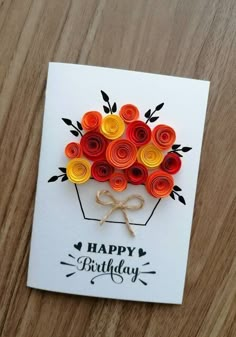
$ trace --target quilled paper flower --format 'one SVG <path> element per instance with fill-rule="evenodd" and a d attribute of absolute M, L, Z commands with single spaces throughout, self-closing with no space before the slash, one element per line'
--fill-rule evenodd
<path fill-rule="evenodd" d="M 158 148 L 162 150 L 166 150 L 170 148 L 174 143 L 176 138 L 176 135 L 174 129 L 169 126 L 161 124 L 155 127 L 152 132 L 152 139 L 154 143 Z"/>
<path fill-rule="evenodd" d="M 125 130 L 125 124 L 123 120 L 119 116 L 115 115 L 109 115 L 105 117 L 104 116 L 100 129 L 101 133 L 107 138 L 113 140 L 118 138 L 122 136 Z"/>
<path fill-rule="evenodd" d="M 103 161 L 96 161 L 92 164 L 91 171 L 92 175 L 94 178 L 96 180 L 101 182 L 109 180 L 111 176 L 114 171 L 114 168 L 105 160 L 101 160 Z"/>
<path fill-rule="evenodd" d="M 124 121 L 126 123 L 130 123 L 138 119 L 139 117 L 139 111 L 137 107 L 131 104 L 127 104 L 122 106 L 119 112 L 120 116 Z"/>
<path fill-rule="evenodd" d="M 170 174 L 175 174 L 180 170 L 181 166 L 181 160 L 179 156 L 177 154 L 173 153 L 168 153 L 164 158 L 164 159 L 161 165 L 162 170 Z"/>
<path fill-rule="evenodd" d="M 65 153 L 68 158 L 71 159 L 78 157 L 80 157 L 82 152 L 81 149 L 81 147 L 79 143 L 72 142 L 68 144 L 67 145 L 65 149 Z"/>
<path fill-rule="evenodd" d="M 77 184 L 81 184 L 87 182 L 89 179 L 91 175 L 91 166 L 88 160 L 81 158 L 76 158 L 69 161 L 67 166 L 66 168 L 66 172 L 68 179 L 72 182 Z"/>
<path fill-rule="evenodd" d="M 172 190 L 174 185 L 174 181 L 171 175 L 161 170 L 157 170 L 150 174 L 147 179 L 146 184 L 146 188 L 149 193 L 154 197 L 157 198 L 163 198 L 169 196 Z"/>
<path fill-rule="evenodd" d="M 148 176 L 148 171 L 146 167 L 142 164 L 137 162 L 135 162 L 132 166 L 125 170 L 125 174 L 127 179 L 129 183 L 136 185 L 145 183 Z"/>
<path fill-rule="evenodd" d="M 131 166 L 136 161 L 137 151 L 136 147 L 131 141 L 124 139 L 118 139 L 116 140 L 111 142 L 108 146 L 106 152 L 106 158 L 109 163 L 114 167 L 118 169 L 125 169 Z"/>
<path fill-rule="evenodd" d="M 146 167 L 151 168 L 155 168 L 159 166 L 163 160 L 164 156 L 162 152 L 157 147 L 152 144 L 148 144 L 141 147 L 138 151 L 137 158 L 138 162 L 139 162 L 145 165 Z"/>
<path fill-rule="evenodd" d="M 100 112 L 96 111 L 88 111 L 90 112 L 86 112 L 83 116 L 81 122 L 83 129 L 87 131 L 93 131 L 98 130 L 101 124 L 102 120 L 102 116 Z"/>
<path fill-rule="evenodd" d="M 127 181 L 125 175 L 123 173 L 119 172 L 114 172 L 111 176 L 109 181 L 110 185 L 115 191 L 120 192 L 126 189 L 127 185 Z"/>
<path fill-rule="evenodd" d="M 97 160 L 104 159 L 107 146 L 107 142 L 108 143 L 106 139 L 103 135 L 98 132 L 92 131 L 85 133 L 81 139 L 80 144 L 81 144 L 83 153 L 88 159 L 93 160 Z"/>
<path fill-rule="evenodd" d="M 149 126 L 142 121 L 134 121 L 128 125 L 126 132 L 128 139 L 132 142 L 138 147 L 146 144 L 149 143 L 149 142 L 151 138 L 151 130 Z"/>

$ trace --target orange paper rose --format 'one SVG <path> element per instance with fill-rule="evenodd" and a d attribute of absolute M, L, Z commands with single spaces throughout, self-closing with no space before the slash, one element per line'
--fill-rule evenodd
<path fill-rule="evenodd" d="M 118 172 L 116 172 L 112 174 L 109 181 L 110 185 L 115 191 L 120 192 L 126 189 L 127 185 L 127 181 L 125 176 L 124 173 Z"/>
<path fill-rule="evenodd" d="M 125 123 L 130 123 L 138 119 L 139 117 L 139 112 L 138 108 L 134 105 L 130 104 L 127 104 L 122 106 L 119 113 L 121 118 L 123 119 Z"/>
<path fill-rule="evenodd" d="M 131 141 L 124 139 L 118 139 L 116 140 L 111 142 L 108 146 L 106 152 L 106 158 L 109 163 L 114 167 L 118 169 L 125 169 L 131 166 L 136 160 L 137 151 L 136 147 Z"/>
<path fill-rule="evenodd" d="M 93 131 L 97 130 L 100 126 L 102 121 L 102 116 L 100 112 L 96 111 L 88 111 L 90 112 L 86 112 L 83 116 L 81 122 L 83 129 L 87 131 Z"/>
<path fill-rule="evenodd" d="M 150 174 L 147 179 L 146 184 L 146 188 L 149 193 L 156 198 L 161 198 L 169 196 L 172 190 L 174 185 L 174 181 L 171 175 L 161 170 L 157 170 Z"/>
<path fill-rule="evenodd" d="M 65 149 L 65 153 L 68 158 L 71 159 L 75 158 L 80 157 L 82 152 L 81 147 L 79 143 L 72 142 L 68 144 L 67 145 Z"/>
<path fill-rule="evenodd" d="M 152 132 L 152 139 L 154 143 L 158 148 L 162 150 L 166 150 L 170 148 L 174 143 L 176 138 L 176 135 L 174 129 L 169 126 L 161 124 L 155 127 Z"/>

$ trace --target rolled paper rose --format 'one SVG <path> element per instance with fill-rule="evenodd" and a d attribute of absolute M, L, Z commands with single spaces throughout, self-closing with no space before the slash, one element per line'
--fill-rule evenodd
<path fill-rule="evenodd" d="M 69 161 L 66 168 L 66 172 L 68 179 L 72 182 L 76 184 L 82 184 L 88 181 L 91 175 L 91 166 L 89 161 L 85 159 L 81 158 L 76 158 Z"/>
<path fill-rule="evenodd" d="M 81 147 L 79 143 L 72 142 L 68 144 L 67 145 L 65 148 L 65 155 L 69 158 L 71 159 L 76 158 L 81 156 L 82 150 L 81 152 Z"/>
<path fill-rule="evenodd" d="M 108 146 L 106 152 L 106 158 L 109 163 L 114 167 L 118 169 L 125 169 L 131 166 L 136 161 L 137 151 L 136 146 L 130 141 L 126 139 L 117 139 L 119 140 L 112 141 Z"/>
<path fill-rule="evenodd" d="M 180 170 L 181 166 L 181 160 L 179 156 L 177 154 L 173 153 L 168 153 L 164 158 L 164 159 L 161 165 L 162 170 L 170 174 L 175 174 Z"/>
<path fill-rule="evenodd" d="M 142 164 L 137 162 L 135 162 L 132 166 L 125 170 L 125 175 L 129 183 L 136 185 L 145 183 L 148 176 L 148 171 L 146 167 Z"/>
<path fill-rule="evenodd" d="M 106 181 L 110 179 L 111 175 L 114 171 L 114 168 L 105 160 L 101 160 L 103 161 L 95 161 L 92 165 L 91 170 L 92 176 L 93 176 L 95 180 L 102 182 Z"/>
<path fill-rule="evenodd" d="M 102 115 L 97 111 L 87 111 L 83 116 L 81 122 L 83 129 L 87 131 L 93 131 L 98 130 L 102 122 Z"/>
<path fill-rule="evenodd" d="M 149 126 L 142 121 L 134 121 L 128 125 L 126 132 L 127 136 L 128 139 L 134 143 L 138 147 L 146 144 L 149 143 L 149 142 L 151 138 L 151 130 Z"/>
<path fill-rule="evenodd" d="M 152 132 L 152 139 L 154 143 L 158 148 L 162 150 L 166 150 L 170 148 L 174 143 L 176 138 L 176 134 L 173 128 L 169 126 L 160 124 L 155 127 Z"/>
<path fill-rule="evenodd" d="M 98 132 L 92 131 L 85 133 L 81 139 L 80 143 L 82 148 L 83 154 L 89 159 L 94 161 L 97 160 L 105 159 L 105 154 L 108 142 L 104 136 Z"/>
<path fill-rule="evenodd" d="M 139 117 L 139 112 L 138 108 L 134 105 L 130 104 L 127 104 L 122 106 L 119 112 L 120 117 L 124 120 L 125 123 L 130 123 L 138 119 Z"/>
<path fill-rule="evenodd" d="M 141 147 L 138 151 L 137 158 L 138 162 L 139 162 L 145 165 L 146 167 L 151 168 L 155 168 L 159 166 L 163 160 L 164 156 L 162 152 L 157 147 L 152 144 L 148 144 Z"/>
<path fill-rule="evenodd" d="M 109 115 L 105 117 L 104 116 L 100 129 L 101 133 L 107 138 L 113 140 L 118 138 L 122 136 L 125 130 L 125 124 L 121 117 L 116 115 Z"/>
<path fill-rule="evenodd" d="M 149 193 L 154 197 L 157 198 L 163 198 L 169 196 L 172 190 L 174 185 L 174 181 L 171 175 L 161 170 L 157 170 L 150 174 L 147 179 L 146 184 L 146 188 Z"/>
<path fill-rule="evenodd" d="M 127 185 L 127 181 L 125 176 L 124 173 L 118 172 L 114 172 L 111 176 L 109 181 L 110 185 L 115 191 L 120 192 L 126 189 Z"/>

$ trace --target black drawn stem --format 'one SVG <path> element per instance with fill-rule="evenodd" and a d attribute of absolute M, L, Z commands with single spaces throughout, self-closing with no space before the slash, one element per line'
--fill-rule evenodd
<path fill-rule="evenodd" d="M 180 196 L 176 191 L 172 190 L 172 192 L 178 196 Z"/>
<path fill-rule="evenodd" d="M 150 120 L 152 116 L 153 116 L 156 111 L 156 108 L 147 119 L 145 123 L 147 124 Z"/>
<path fill-rule="evenodd" d="M 109 101 L 107 102 L 110 110 L 111 114 L 113 114 L 112 111 L 111 106 Z"/>
<path fill-rule="evenodd" d="M 78 131 L 82 138 L 83 134 L 82 133 L 75 125 L 71 124 L 72 127 L 77 131 Z"/>
<path fill-rule="evenodd" d="M 177 149 L 175 150 L 170 151 L 167 153 L 173 153 L 178 152 L 183 150 L 181 149 Z"/>

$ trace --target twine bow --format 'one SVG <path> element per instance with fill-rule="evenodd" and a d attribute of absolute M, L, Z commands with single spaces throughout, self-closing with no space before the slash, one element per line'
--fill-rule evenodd
<path fill-rule="evenodd" d="M 130 225 L 128 217 L 126 211 L 129 210 L 138 210 L 142 208 L 144 204 L 144 200 L 142 196 L 138 194 L 133 194 L 129 196 L 124 200 L 122 201 L 118 200 L 107 190 L 99 190 L 101 191 L 97 191 L 96 198 L 96 202 L 101 205 L 106 206 L 111 206 L 111 208 L 104 216 L 101 220 L 100 222 L 101 226 L 110 216 L 113 212 L 117 210 L 121 210 L 123 214 L 127 228 L 132 235 L 135 236 L 135 234 Z M 138 200 L 138 203 L 134 204 L 128 202 Z M 102 200 L 103 195 L 104 196 L 108 197 L 108 200 Z"/>

